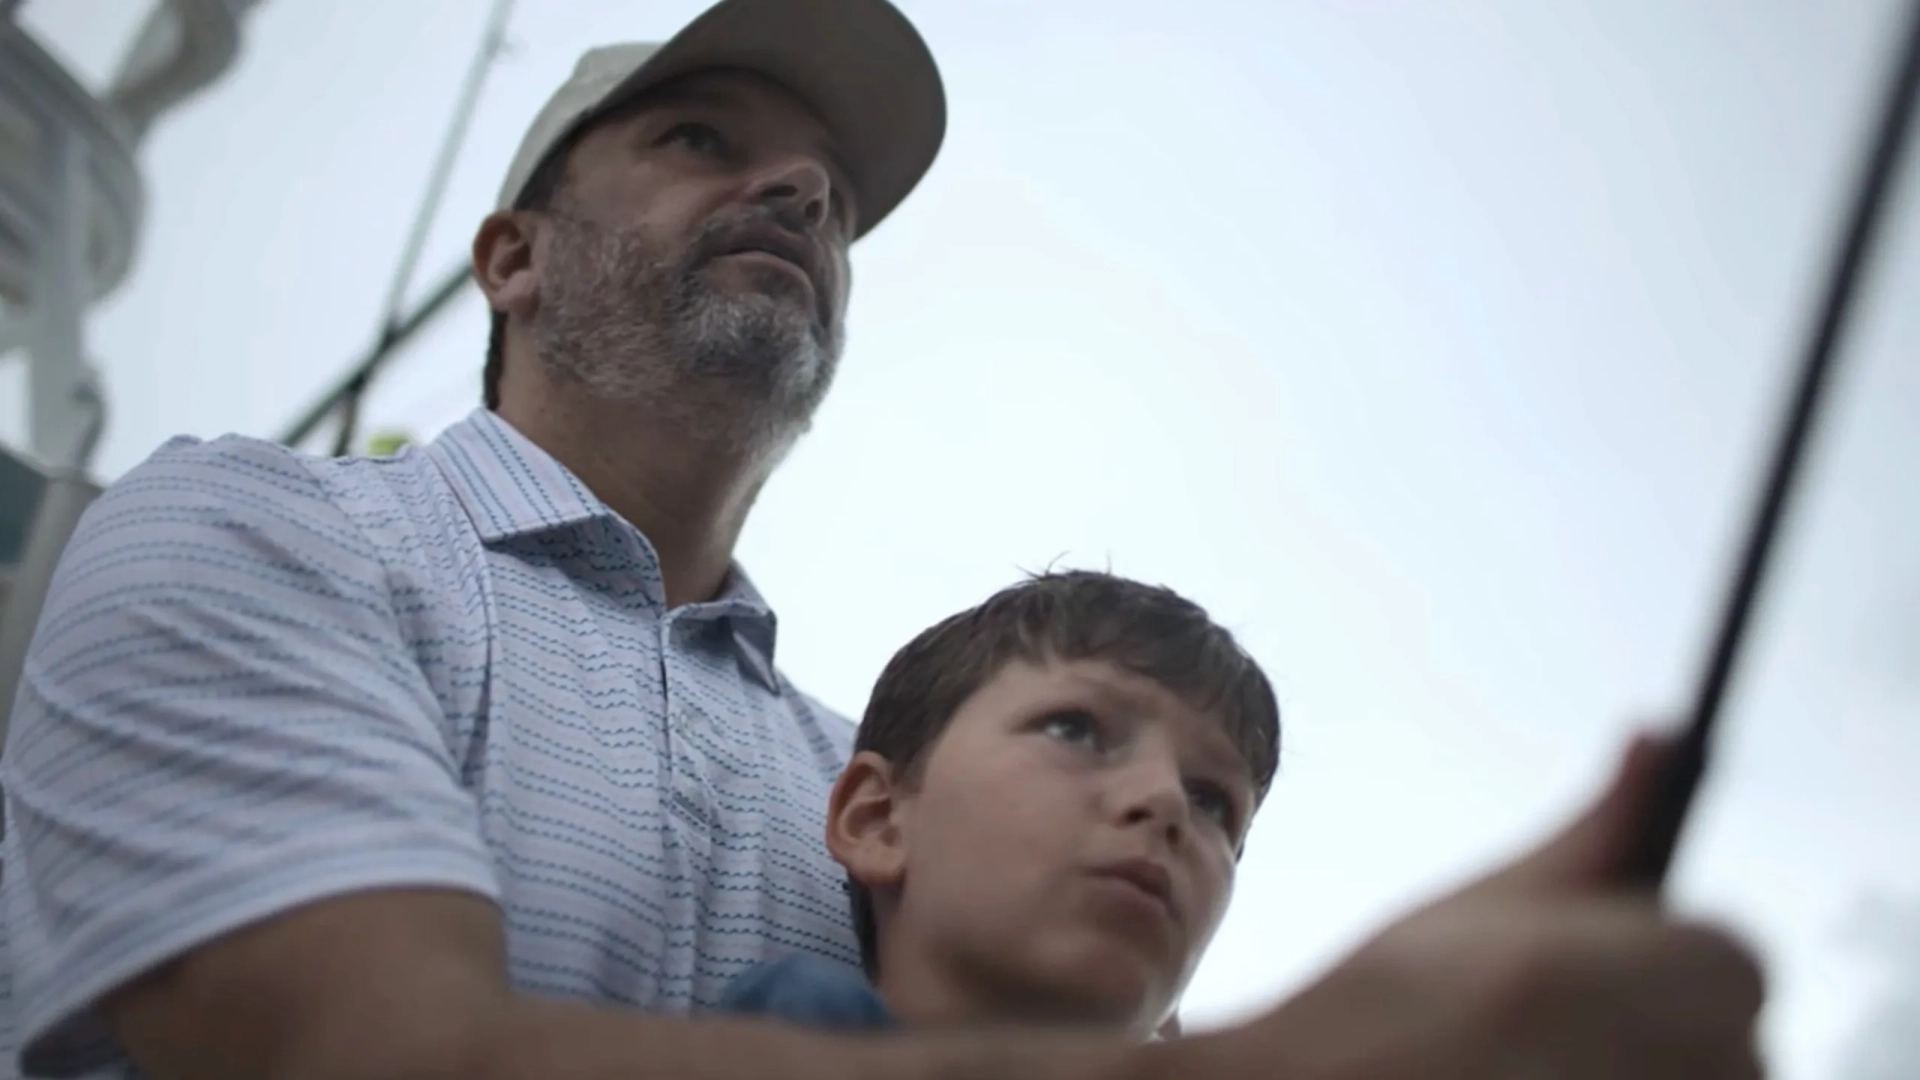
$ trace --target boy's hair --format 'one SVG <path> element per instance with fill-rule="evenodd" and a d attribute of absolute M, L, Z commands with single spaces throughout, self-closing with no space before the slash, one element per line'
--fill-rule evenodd
<path fill-rule="evenodd" d="M 959 707 L 1010 662 L 1101 660 L 1156 682 L 1192 707 L 1218 716 L 1251 770 L 1257 802 L 1264 798 L 1278 764 L 1279 712 L 1272 686 L 1256 662 L 1201 607 L 1171 591 L 1095 570 L 1040 573 L 932 626 L 899 650 L 881 673 L 856 736 L 854 752 L 873 751 L 889 762 L 903 782 L 911 782 Z M 870 978 L 878 974 L 877 932 L 872 897 L 866 888 L 850 880 L 848 888 L 863 964 Z"/>

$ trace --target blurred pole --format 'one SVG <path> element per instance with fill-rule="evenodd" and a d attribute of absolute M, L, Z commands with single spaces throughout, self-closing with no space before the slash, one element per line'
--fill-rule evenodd
<path fill-rule="evenodd" d="M 504 50 L 505 32 L 514 0 L 495 0 L 480 46 L 469 69 L 459 98 L 455 117 L 445 137 L 409 238 L 394 276 L 380 323 L 383 329 L 394 326 L 400 318 L 400 309 L 429 232 L 472 118 L 486 77 L 493 63 Z"/>
<path fill-rule="evenodd" d="M 293 447 L 302 442 L 331 415 L 364 391 L 372 376 L 394 352 L 459 295 L 471 281 L 471 268 L 463 261 L 451 270 L 428 297 L 399 323 L 384 330 L 374 345 L 338 382 L 283 433 L 279 441 Z"/>
<path fill-rule="evenodd" d="M 375 346 L 340 382 L 288 429 L 280 441 L 293 446 L 304 440 L 329 416 L 338 414 L 340 421 L 333 452 L 337 456 L 349 453 L 358 424 L 360 403 L 374 376 L 400 345 L 457 294 L 469 275 L 464 263 L 440 283 L 433 293 L 412 313 L 403 315 L 401 308 L 474 113 L 488 73 L 504 49 L 513 0 L 496 0 L 457 100 L 456 111 L 441 146 L 389 290 L 379 322 Z"/>

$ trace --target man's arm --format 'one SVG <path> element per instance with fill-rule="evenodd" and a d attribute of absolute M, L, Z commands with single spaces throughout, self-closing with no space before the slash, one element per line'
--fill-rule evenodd
<path fill-rule="evenodd" d="M 1513 1080 L 1520 1077 L 1742 1080 L 1755 1074 L 1750 1039 L 1761 991 L 1750 960 L 1726 940 L 1594 885 L 1646 784 L 1632 771 L 1572 830 L 1493 877 L 1394 926 L 1293 1001 L 1237 1030 L 1132 1049 L 1103 1036 L 986 1033 L 835 1038 L 748 1020 L 666 1018 L 518 995 L 511 989 L 488 855 L 437 718 L 437 704 L 398 627 L 384 569 L 368 543 L 303 466 L 272 447 L 217 445 L 167 449 L 94 503 L 64 558 L 28 662 L 6 757 L 0 761 L 17 848 L 5 876 L 14 1019 L 32 1074 L 97 1066 L 116 1044 L 158 1080 L 863 1080 L 1159 1080 Z"/>
<path fill-rule="evenodd" d="M 338 898 L 286 913 L 197 949 L 114 993 L 102 1006 L 110 1025 L 141 1067 L 159 1080 L 694 1080 L 917 1080 L 1116 1080 L 1154 1075 L 1158 1062 L 1106 1037 L 835 1037 L 754 1019 L 665 1017 L 515 994 L 508 983 L 500 920 L 492 904 L 472 895 L 432 890 L 385 890 Z"/>
<path fill-rule="evenodd" d="M 1614 893 L 1606 880 L 1658 780 L 1658 753 L 1644 744 L 1601 798 L 1543 845 L 1386 929 L 1293 1000 L 1239 1029 L 1135 1048 L 1098 1036 L 1041 1037 L 999 1030 L 951 1036 L 833 1037 L 736 1019 L 670 1019 L 517 996 L 507 984 L 498 918 L 474 897 L 424 892 L 367 894 L 316 905 L 203 948 L 114 997 L 106 1011 L 137 1059 L 160 1080 L 665 1080 L 1052 1080 L 1534 1080 L 1755 1080 L 1761 1073 L 1752 1039 L 1764 991 L 1754 961 L 1722 932 L 1672 919 L 1644 898 Z"/>
<path fill-rule="evenodd" d="M 89 1070 L 121 1051 L 161 1080 L 346 1080 L 772 1077 L 1108 1077 L 1140 1062 L 1112 1040 L 834 1040 L 764 1022 L 673 1019 L 513 994 L 491 870 L 472 796 L 461 788 L 432 691 L 400 631 L 386 570 L 370 543 L 304 463 L 269 445 L 228 442 L 170 446 L 125 477 L 92 506 L 65 553 L 32 649 L 6 758 L 0 762 L 21 858 L 5 868 L 16 1021 L 30 1074 Z"/>
<path fill-rule="evenodd" d="M 1753 1025 L 1763 997 L 1758 971 L 1744 950 L 1717 931 L 1671 919 L 1643 899 L 1609 893 L 1603 881 L 1658 775 L 1644 747 L 1602 798 L 1545 845 L 1390 927 L 1293 1000 L 1239 1029 L 1135 1048 L 1098 1036 L 1041 1036 L 1002 1031 L 937 1036 L 837 1037 L 734 1019 L 663 1018 L 515 995 L 506 980 L 499 920 L 489 904 L 471 896 L 423 891 L 364 893 L 291 912 L 195 951 L 113 996 L 105 1011 L 139 1062 L 159 1080 L 756 1080 L 1255 1080 L 1619 1080 L 1757 1080 Z"/>
<path fill-rule="evenodd" d="M 94 501 L 62 557 L 26 664 L 1 773 L 17 847 L 5 880 L 14 1021 L 29 1074 L 97 1067 L 114 1053 L 94 1003 L 142 972 L 237 929 L 317 901 L 371 888 L 439 888 L 489 897 L 496 886 L 472 796 L 461 788 L 434 694 L 399 628 L 385 565 L 304 462 L 267 443 L 224 441 L 164 448 Z"/>

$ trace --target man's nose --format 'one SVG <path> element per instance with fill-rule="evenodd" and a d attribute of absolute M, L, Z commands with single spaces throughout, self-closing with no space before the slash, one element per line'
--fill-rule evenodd
<path fill-rule="evenodd" d="M 832 199 L 832 182 L 824 164 L 809 156 L 797 153 L 785 155 L 766 164 L 756 182 L 753 196 L 757 202 L 798 215 L 809 227 L 818 227 L 824 222 Z"/>

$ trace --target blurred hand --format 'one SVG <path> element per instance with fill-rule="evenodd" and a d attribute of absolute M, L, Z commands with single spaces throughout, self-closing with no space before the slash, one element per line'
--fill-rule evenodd
<path fill-rule="evenodd" d="M 1755 1047 L 1756 1022 L 1764 997 L 1762 974 L 1752 955 L 1724 931 L 1666 913 L 1653 896 L 1625 892 L 1611 880 L 1656 783 L 1668 743 L 1643 738 L 1634 744 L 1609 787 L 1570 824 L 1521 857 L 1402 919 L 1371 940 L 1315 984 L 1268 1015 L 1237 1029 L 1168 1045 L 1168 1065 L 1183 1077 L 1345 1080 L 1750 1080 L 1762 1074 Z"/>

